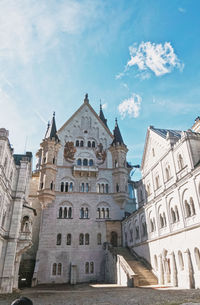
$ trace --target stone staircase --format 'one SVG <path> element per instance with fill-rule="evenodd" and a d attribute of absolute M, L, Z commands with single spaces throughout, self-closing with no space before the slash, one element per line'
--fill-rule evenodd
<path fill-rule="evenodd" d="M 128 264 L 133 271 L 137 276 L 138 281 L 138 285 L 136 286 L 142 286 L 157 285 L 158 283 L 156 276 L 153 274 L 150 268 L 146 266 L 136 254 L 132 254 L 127 248 L 120 247 L 116 247 L 118 248 L 115 248 L 116 254 L 122 256 L 124 259 Z"/>

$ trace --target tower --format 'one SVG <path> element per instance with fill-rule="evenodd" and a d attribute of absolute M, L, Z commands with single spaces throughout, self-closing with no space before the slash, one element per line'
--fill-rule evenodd
<path fill-rule="evenodd" d="M 113 179 L 114 199 L 118 204 L 122 209 L 125 205 L 125 204 L 129 197 L 128 194 L 128 178 L 129 172 L 127 167 L 126 156 L 128 150 L 126 146 L 123 141 L 118 124 L 117 119 L 115 121 L 115 127 L 113 131 L 114 137 L 113 141 L 109 149 L 112 155 L 113 165 L 113 174 L 112 172 Z"/>
<path fill-rule="evenodd" d="M 55 198 L 55 181 L 57 169 L 56 162 L 57 164 L 57 157 L 58 151 L 60 147 L 59 139 L 57 135 L 57 132 L 55 120 L 55 111 L 50 125 L 49 123 L 47 129 L 45 137 L 40 145 L 40 149 L 36 155 L 39 158 L 38 169 L 40 172 L 39 184 L 38 197 L 42 205 L 42 207 L 46 207 L 47 204 L 52 202 Z"/>

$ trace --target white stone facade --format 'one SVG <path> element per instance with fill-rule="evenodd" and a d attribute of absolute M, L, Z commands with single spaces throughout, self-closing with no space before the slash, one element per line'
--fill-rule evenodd
<path fill-rule="evenodd" d="M 142 163 L 142 180 L 136 183 L 139 209 L 122 222 L 123 238 L 124 246 L 130 247 L 140 256 L 145 258 L 152 265 L 154 273 L 158 278 L 160 284 L 176 286 L 183 288 L 200 288 L 200 240 L 199 240 L 200 228 L 200 134 L 190 130 L 186 132 L 157 129 L 152 126 L 148 129 Z"/>
<path fill-rule="evenodd" d="M 9 135 L 7 130 L 1 127 L 0 132 L 0 292 L 5 293 L 11 292 L 18 287 L 18 271 L 22 253 L 28 249 L 32 244 L 32 235 L 31 228 L 34 215 L 33 210 L 27 201 L 29 190 L 29 183 L 31 175 L 31 167 L 32 153 L 26 153 L 26 155 L 13 155 L 13 150 L 10 145 L 8 137 Z"/>
<path fill-rule="evenodd" d="M 38 154 L 41 169 L 39 197 L 43 206 L 40 227 L 39 247 L 37 252 L 36 263 L 33 279 L 33 284 L 52 283 L 103 281 L 105 277 L 105 252 L 102 245 L 107 241 L 121 246 L 121 227 L 120 222 L 125 214 L 125 205 L 128 199 L 128 180 L 130 170 L 127 166 L 126 159 L 127 147 L 119 144 L 113 146 L 113 136 L 107 127 L 90 105 L 86 97 L 84 103 L 75 113 L 58 131 L 59 145 L 58 153 L 54 152 L 54 148 L 51 149 L 51 157 L 49 150 L 43 152 L 46 147 L 56 139 L 47 137 L 42 143 L 41 149 Z M 49 190 L 49 182 L 52 181 L 51 187 Z M 56 163 L 56 173 L 53 168 Z M 53 199 L 50 202 L 50 195 Z"/>

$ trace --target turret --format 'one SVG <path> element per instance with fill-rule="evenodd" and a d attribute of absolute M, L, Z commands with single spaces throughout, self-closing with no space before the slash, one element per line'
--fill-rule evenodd
<path fill-rule="evenodd" d="M 122 209 L 129 197 L 128 194 L 128 183 L 129 171 L 127 167 L 126 156 L 128 150 L 126 146 L 123 141 L 118 124 L 116 118 L 115 124 L 115 128 L 113 131 L 114 138 L 112 143 L 110 149 L 109 149 L 112 155 L 113 165 L 113 181 L 114 191 L 113 189 L 114 197 L 115 201 L 119 204 Z"/>
<path fill-rule="evenodd" d="M 48 122 L 47 130 L 45 136 L 45 137 L 40 145 L 40 148 L 37 154 L 36 154 L 39 160 L 38 169 L 40 173 L 39 186 L 38 193 L 38 197 L 43 207 L 45 207 L 55 199 L 55 183 L 57 168 L 57 157 L 60 146 L 60 142 L 57 133 L 55 119 L 55 113 L 53 113 L 53 117 L 50 125 Z"/>
<path fill-rule="evenodd" d="M 104 123 L 106 127 L 108 127 L 107 124 L 107 119 L 105 117 L 103 112 L 101 102 L 100 104 L 100 108 L 99 117 L 103 123 Z"/>

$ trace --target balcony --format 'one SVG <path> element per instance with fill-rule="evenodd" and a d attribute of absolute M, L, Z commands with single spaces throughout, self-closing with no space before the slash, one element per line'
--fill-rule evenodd
<path fill-rule="evenodd" d="M 90 177 L 96 177 L 98 173 L 98 167 L 94 166 L 84 166 L 74 165 L 72 172 L 75 177 L 83 177 L 81 176 Z"/>

